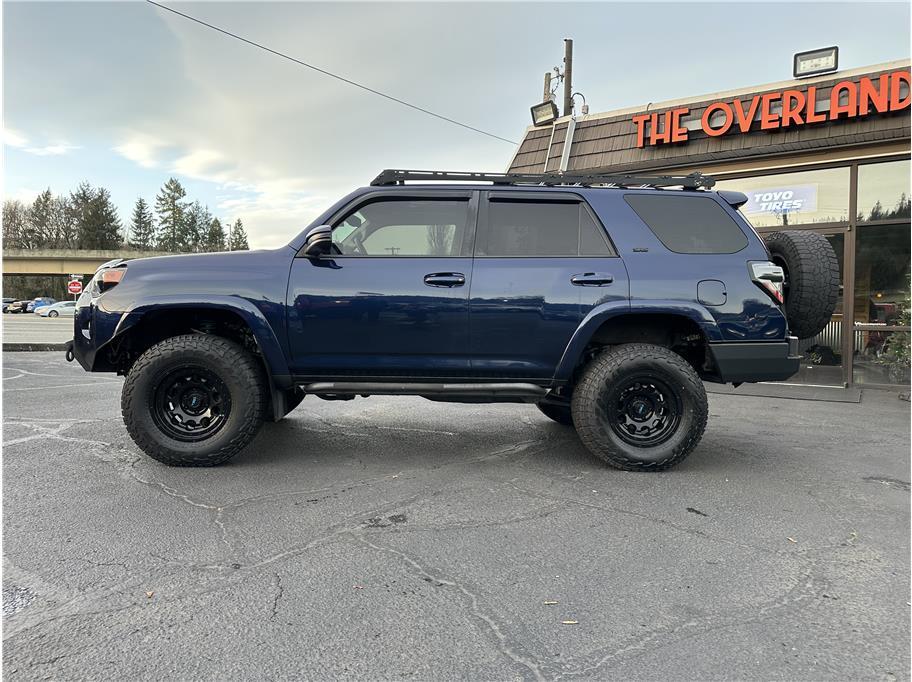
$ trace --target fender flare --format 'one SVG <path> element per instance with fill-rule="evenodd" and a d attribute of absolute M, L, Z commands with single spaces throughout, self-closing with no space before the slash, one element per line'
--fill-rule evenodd
<path fill-rule="evenodd" d="M 251 330 L 264 360 L 271 388 L 290 388 L 292 382 L 287 360 L 274 330 L 260 309 L 250 301 L 241 297 L 224 295 L 208 295 L 204 301 L 191 296 L 177 295 L 159 297 L 145 298 L 133 302 L 121 315 L 110 340 L 114 340 L 138 324 L 147 314 L 161 310 L 187 309 L 191 308 L 228 311 L 237 315 L 246 323 Z"/>
<path fill-rule="evenodd" d="M 622 301 L 613 301 L 595 307 L 584 317 L 566 346 L 553 379 L 558 382 L 565 382 L 570 380 L 582 354 L 595 333 L 602 324 L 610 319 L 624 315 L 672 315 L 689 319 L 695 323 L 709 342 L 722 340 L 721 332 L 716 321 L 706 308 L 697 304 L 675 300 L 637 300 L 636 302 Z"/>

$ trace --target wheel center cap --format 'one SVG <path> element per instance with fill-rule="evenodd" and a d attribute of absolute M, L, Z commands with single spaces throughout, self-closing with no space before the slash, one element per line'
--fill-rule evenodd
<path fill-rule="evenodd" d="M 648 401 L 638 398 L 631 402 L 628 412 L 631 417 L 632 418 L 637 421 L 643 421 L 652 413 L 652 406 Z"/>
<path fill-rule="evenodd" d="M 196 389 L 192 389 L 184 394 L 181 400 L 181 405 L 183 409 L 192 414 L 198 414 L 207 408 L 208 401 L 208 397 L 203 391 Z"/>

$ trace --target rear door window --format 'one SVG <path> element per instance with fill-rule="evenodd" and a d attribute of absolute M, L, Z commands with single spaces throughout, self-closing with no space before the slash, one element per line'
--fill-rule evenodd
<path fill-rule="evenodd" d="M 729 254 L 742 250 L 748 243 L 747 237 L 735 221 L 716 201 L 709 197 L 644 194 L 640 195 L 628 194 L 624 199 L 662 243 L 673 252 L 689 254 Z"/>
<path fill-rule="evenodd" d="M 605 235 L 604 230 L 593 218 L 584 204 L 578 201 L 538 201 L 492 198 L 488 203 L 486 220 L 476 248 L 476 255 L 494 257 L 550 257 L 611 256 L 615 255 Z"/>

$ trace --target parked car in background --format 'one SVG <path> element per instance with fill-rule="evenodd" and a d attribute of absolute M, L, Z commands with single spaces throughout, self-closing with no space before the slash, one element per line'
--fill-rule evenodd
<path fill-rule="evenodd" d="M 3 298 L 2 301 L 2 312 L 4 313 L 8 312 L 8 306 L 16 301 L 16 299 L 12 298 Z"/>
<path fill-rule="evenodd" d="M 55 318 L 61 316 L 74 316 L 75 313 L 76 301 L 62 301 L 52 305 L 34 309 L 36 314 L 42 317 L 46 317 Z"/>
<path fill-rule="evenodd" d="M 49 297 L 39 297 L 32 300 L 27 306 L 25 312 L 35 312 L 36 308 L 44 306 L 49 306 L 57 303 L 57 300 Z"/>
<path fill-rule="evenodd" d="M 15 301 L 9 304 L 4 310 L 5 313 L 16 314 L 25 312 L 28 305 L 32 301 L 24 300 L 18 300 L 20 301 Z"/>

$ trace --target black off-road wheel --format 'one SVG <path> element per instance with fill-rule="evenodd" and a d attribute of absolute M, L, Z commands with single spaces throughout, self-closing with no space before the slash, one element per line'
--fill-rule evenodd
<path fill-rule="evenodd" d="M 546 416 L 562 425 L 573 426 L 573 420 L 571 410 L 569 405 L 558 405 L 551 403 L 537 403 L 538 409 Z"/>
<path fill-rule="evenodd" d="M 831 245 L 823 235 L 803 230 L 790 230 L 770 233 L 764 237 L 773 262 L 785 270 L 785 280 L 783 290 L 785 310 L 790 331 L 800 339 L 812 338 L 822 331 L 830 321 L 836 304 L 839 288 L 839 269 L 837 257 Z"/>
<path fill-rule="evenodd" d="M 199 333 L 169 338 L 151 347 L 136 360 L 124 383 L 121 403 L 123 419 L 130 435 L 140 449 L 154 459 L 171 466 L 215 466 L 228 460 L 249 444 L 262 424 L 268 403 L 267 381 L 262 367 L 257 360 L 237 344 L 223 338 Z"/>
<path fill-rule="evenodd" d="M 615 347 L 595 357 L 585 369 L 574 391 L 571 405 L 574 424 L 581 441 L 595 455 L 613 467 L 631 471 L 658 471 L 670 468 L 685 459 L 698 444 L 705 430 L 708 413 L 707 399 L 703 383 L 691 365 L 677 354 L 664 347 L 648 344 L 628 344 Z"/>

